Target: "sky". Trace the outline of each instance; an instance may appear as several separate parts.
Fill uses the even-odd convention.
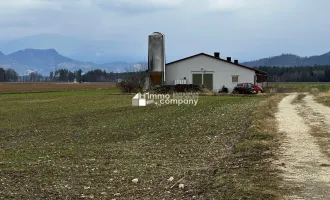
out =
[[[9,0],[0,0],[0,41],[9,41],[28,36],[42,34],[58,34],[70,37],[84,38],[90,40],[114,41],[118,44],[126,44],[116,47],[118,52],[138,55],[141,59],[145,59],[147,55],[147,49],[148,35],[154,32],[162,32],[166,39],[166,54],[168,60],[174,60],[202,52],[213,54],[216,50],[223,57],[230,56],[241,61],[245,61],[278,55],[282,53],[291,53],[303,56],[319,55],[330,51],[330,27],[327,22],[330,17],[328,10],[330,4],[330,0]]]

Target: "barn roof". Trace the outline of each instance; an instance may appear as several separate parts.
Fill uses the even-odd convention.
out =
[[[226,59],[218,58],[213,56],[202,52],[203,53],[201,53],[187,57],[171,62],[166,64],[166,66],[179,62],[186,60],[202,55],[209,57],[213,59],[215,59],[219,61],[226,62],[236,66],[244,68],[255,71],[256,72],[260,74],[262,74],[266,75],[267,73],[258,69],[250,67],[245,66],[238,63],[237,64],[233,62],[225,60]]]

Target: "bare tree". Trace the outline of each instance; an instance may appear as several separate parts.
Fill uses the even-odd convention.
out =
[[[142,92],[145,87],[147,75],[146,69],[147,71],[147,66],[146,66],[142,64],[134,64],[136,65],[131,65],[130,67],[126,69],[125,75],[123,80],[118,83],[118,87],[123,91],[121,92],[127,93],[138,92]]]

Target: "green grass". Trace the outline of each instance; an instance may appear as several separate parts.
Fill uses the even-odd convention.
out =
[[[114,198],[129,199],[193,198],[204,199],[218,198],[223,199],[236,199],[240,197],[250,197],[254,199],[263,199],[259,194],[269,193],[268,188],[259,192],[255,187],[249,188],[250,173],[242,175],[236,185],[243,185],[244,191],[229,187],[234,180],[228,178],[238,171],[233,166],[240,165],[237,155],[241,156],[250,152],[243,145],[244,151],[235,152],[235,146],[249,138],[249,128],[257,103],[266,98],[262,96],[247,97],[231,96],[200,96],[197,106],[180,106],[170,105],[158,107],[151,105],[144,107],[131,107],[131,95],[112,95],[113,90],[92,90],[90,91],[72,91],[47,93],[8,94],[0,96],[0,198],[27,199],[76,199],[81,198],[110,199]],[[186,187],[182,190],[173,184],[181,178]],[[133,178],[139,178],[138,184],[131,183]],[[175,177],[173,182],[166,181],[171,176]],[[261,177],[255,174],[254,181]],[[252,170],[247,172],[256,173]]]
[[[304,82],[298,83],[286,83],[282,82],[284,83],[268,83],[268,86],[271,87],[288,88],[296,88],[297,90],[297,92],[309,92],[316,88],[317,89],[321,92],[325,92],[330,90],[330,83],[302,83]]]

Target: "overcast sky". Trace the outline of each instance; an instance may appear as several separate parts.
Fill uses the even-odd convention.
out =
[[[330,50],[330,28],[329,24],[330,14],[329,10],[330,0],[0,0],[0,36],[2,41],[37,34],[50,33],[104,40],[129,41],[132,45],[143,46],[142,50],[146,51],[148,35],[155,31],[164,33],[166,37],[166,43],[167,55],[172,58],[180,58],[201,52],[212,53],[219,50],[222,56],[231,56],[236,59],[247,60],[276,55],[283,53],[291,53],[306,56],[325,53]]]

